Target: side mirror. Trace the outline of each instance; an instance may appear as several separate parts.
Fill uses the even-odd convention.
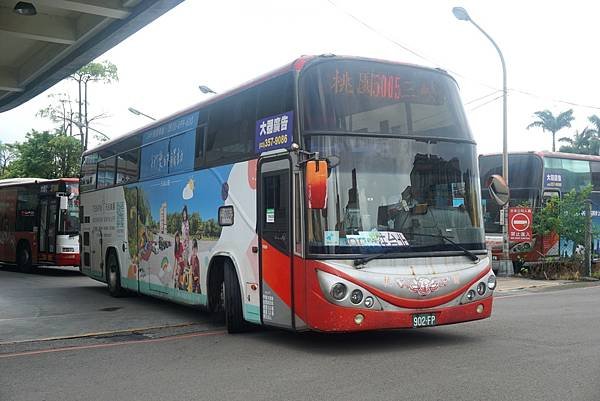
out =
[[[68,202],[69,198],[66,196],[60,196],[59,199],[59,209],[62,210],[67,210],[68,208]]]
[[[328,165],[327,161],[323,160],[311,160],[305,163],[306,195],[308,202],[308,207],[312,209],[323,209],[326,207],[327,195],[327,187]]]
[[[504,178],[498,175],[492,175],[487,182],[487,186],[491,197],[499,206],[503,206],[507,204],[509,200],[510,194],[508,185],[504,179]]]

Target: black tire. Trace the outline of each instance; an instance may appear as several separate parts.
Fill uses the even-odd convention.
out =
[[[18,247],[17,252],[17,266],[20,271],[24,273],[31,273],[33,270],[31,250],[29,244],[26,242],[21,242]]]
[[[107,258],[106,273],[106,279],[108,286],[108,290],[111,296],[116,297],[121,297],[125,295],[125,290],[121,287],[120,278],[120,270],[117,258],[114,252],[110,252]]]
[[[244,320],[243,315],[241,293],[238,278],[234,267],[230,261],[224,263],[224,298],[225,320],[227,331],[232,334],[248,331],[250,325]]]

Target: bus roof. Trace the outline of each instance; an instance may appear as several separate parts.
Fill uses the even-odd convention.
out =
[[[322,55],[304,55],[285,65],[244,83],[239,86],[222,93],[217,94],[205,100],[201,101],[175,113],[156,120],[121,136],[101,144],[95,148],[89,149],[82,154],[82,157],[109,147],[124,140],[159,126],[169,121],[207,106],[229,97],[242,91],[256,86],[266,81],[292,71],[298,72],[313,61],[333,60],[344,60],[367,61],[406,66],[428,70],[446,75],[455,81],[444,69],[427,67],[415,64],[363,57],[353,56],[338,56],[331,54],[324,54]]]
[[[80,180],[77,178],[63,178],[55,179],[33,178],[11,178],[7,179],[0,179],[0,188],[15,186],[19,186],[26,185],[59,182],[61,181],[66,182],[71,182],[75,183]]]
[[[541,151],[523,151],[521,152],[509,152],[508,155],[535,155],[541,158],[547,157],[554,158],[559,158],[577,160],[600,161],[600,156],[592,155],[578,154],[561,152]],[[502,153],[491,153],[489,154],[483,154],[479,155],[480,157],[495,156],[502,156]]]

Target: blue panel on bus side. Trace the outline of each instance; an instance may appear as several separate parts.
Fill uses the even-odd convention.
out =
[[[162,138],[166,138],[176,134],[195,129],[197,127],[199,118],[199,112],[193,112],[152,129],[142,134],[142,145],[154,142]]]
[[[169,140],[165,139],[143,147],[141,151],[140,174],[140,179],[144,179],[168,174],[169,160]]]
[[[172,137],[170,141],[169,160],[169,173],[174,173],[192,170],[194,166],[195,152],[195,138],[196,140],[195,129],[182,134]]]

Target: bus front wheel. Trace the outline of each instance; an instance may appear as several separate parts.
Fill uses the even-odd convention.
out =
[[[230,261],[224,262],[224,298],[225,320],[228,333],[240,333],[248,330],[248,323],[243,319],[242,301],[240,287],[236,272],[233,265]]]
[[[21,242],[17,250],[17,265],[19,270],[24,273],[31,273],[33,269],[31,252],[29,244],[26,242]]]
[[[107,279],[108,289],[111,296],[116,297],[121,297],[125,295],[125,290],[121,287],[120,278],[120,270],[118,262],[116,256],[114,252],[110,252],[107,259]]]

